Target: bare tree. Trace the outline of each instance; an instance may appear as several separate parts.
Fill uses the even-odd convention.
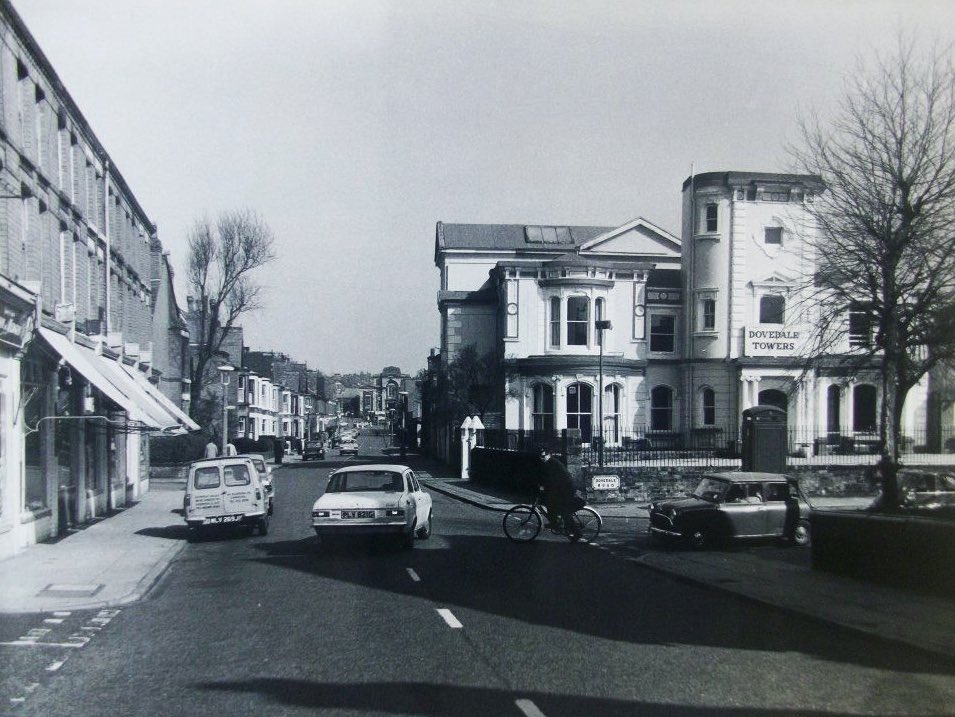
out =
[[[264,220],[250,210],[222,212],[214,226],[207,220],[197,221],[189,236],[189,258],[187,278],[190,293],[194,299],[194,315],[190,326],[196,335],[191,337],[194,349],[191,371],[191,406],[199,409],[207,371],[216,353],[220,351],[224,340],[240,316],[259,307],[260,286],[253,281],[250,273],[273,259],[273,233]]]
[[[879,56],[871,67],[862,63],[848,81],[834,118],[824,124],[815,115],[802,123],[803,147],[795,152],[800,169],[822,177],[828,190],[809,207],[821,230],[815,249],[818,269],[815,280],[822,303],[819,317],[822,340],[817,353],[826,353],[825,337],[845,336],[846,321],[853,309],[857,332],[871,327],[870,345],[856,347],[857,367],[863,360],[880,371],[882,394],[880,429],[881,451],[880,469],[886,508],[898,507],[897,472],[900,460],[902,410],[907,393],[934,365],[955,358],[955,75],[949,49],[920,53],[912,41],[900,39],[896,52],[889,57]]]

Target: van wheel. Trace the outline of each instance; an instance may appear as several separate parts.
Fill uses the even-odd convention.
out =
[[[260,535],[263,536],[267,535],[269,531],[269,519],[267,515],[258,521],[258,530]]]

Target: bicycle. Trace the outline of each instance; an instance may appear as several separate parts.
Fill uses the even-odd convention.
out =
[[[547,516],[546,508],[543,504],[543,491],[539,491],[532,505],[523,504],[514,506],[507,511],[503,518],[503,530],[511,541],[524,543],[533,541],[539,534]],[[580,540],[591,542],[598,536],[602,525],[602,517],[590,506],[584,506],[573,512],[577,530],[575,534],[568,533],[559,515],[551,523],[550,528],[553,533],[566,536],[573,542]]]

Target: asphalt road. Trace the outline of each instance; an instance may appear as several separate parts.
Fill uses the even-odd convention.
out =
[[[366,437],[359,459],[330,456],[326,461],[276,470],[275,514],[269,536],[228,535],[187,545],[148,599],[117,611],[84,611],[47,625],[47,643],[60,631],[86,630],[95,637],[82,649],[0,648],[0,686],[14,680],[38,686],[26,703],[6,706],[13,715],[353,715],[556,716],[955,714],[955,673],[917,654],[910,654],[650,572],[629,560],[627,552],[645,549],[628,527],[611,530],[599,546],[575,544],[548,534],[529,546],[510,543],[502,534],[499,515],[434,494],[435,534],[409,551],[367,541],[331,549],[317,544],[310,527],[309,510],[334,465],[382,459]],[[0,619],[0,637],[31,628],[25,617]]]

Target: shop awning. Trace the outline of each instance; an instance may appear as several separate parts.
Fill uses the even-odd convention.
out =
[[[100,355],[97,358],[97,366],[108,379],[135,403],[142,413],[149,417],[148,423],[155,425],[167,432],[180,428],[180,424],[168,413],[147,393],[143,390],[135,380],[124,371],[119,361]]]
[[[132,367],[121,364],[120,367],[128,374],[134,378],[152,398],[170,414],[186,431],[198,431],[201,427],[196,423],[172,401],[166,396],[139,371]]]
[[[90,349],[73,343],[65,336],[41,326],[37,330],[46,343],[83,377],[128,414],[131,420],[138,421],[153,429],[163,429],[168,425],[150,415],[141,405],[141,399],[126,392],[105,374],[100,365],[104,359]]]

